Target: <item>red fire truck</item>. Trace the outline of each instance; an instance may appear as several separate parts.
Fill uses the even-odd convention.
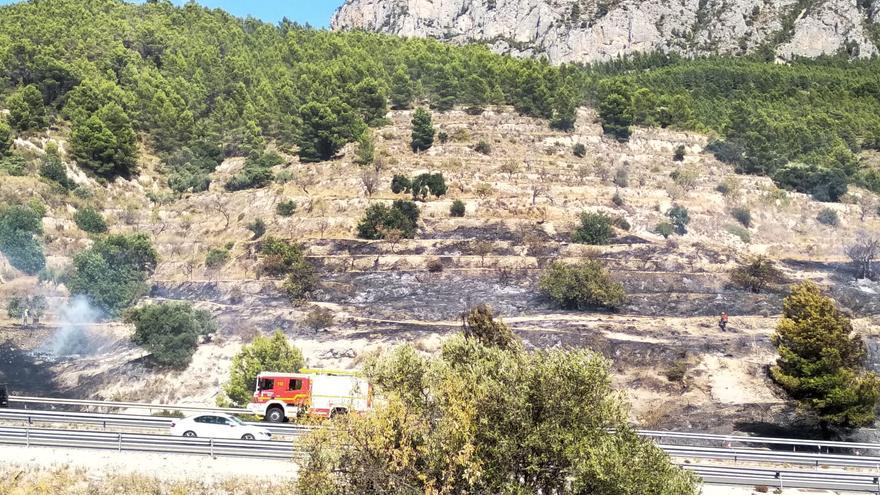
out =
[[[279,423],[290,417],[295,417],[302,412],[319,417],[331,417],[340,414],[368,412],[372,405],[372,389],[367,381],[351,372],[314,369],[309,369],[296,373],[262,372],[257,377],[255,390],[252,401],[248,405],[248,409],[254,414],[274,423]]]

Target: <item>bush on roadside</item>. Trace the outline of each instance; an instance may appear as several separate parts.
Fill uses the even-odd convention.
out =
[[[251,400],[255,386],[257,376],[260,372],[269,370],[277,372],[297,372],[306,365],[301,351],[290,343],[283,333],[279,330],[270,336],[256,336],[251,343],[242,347],[241,351],[233,357],[231,367],[229,381],[223,385],[223,392],[230,401],[232,406],[243,407]]]

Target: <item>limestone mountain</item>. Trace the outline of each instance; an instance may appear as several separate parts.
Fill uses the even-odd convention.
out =
[[[853,57],[868,57],[877,54],[880,41],[880,0],[347,0],[331,19],[334,30],[361,29],[414,37],[431,37],[458,43],[479,42],[488,44],[494,51],[520,56],[546,56],[552,63],[605,61],[618,56],[659,51],[679,53],[686,56],[759,54],[785,60],[800,56],[807,57],[845,53]]]

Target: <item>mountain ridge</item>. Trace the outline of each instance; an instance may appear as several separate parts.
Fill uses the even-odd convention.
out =
[[[880,53],[880,0],[674,0],[667,2],[652,0],[453,0],[347,0],[332,17],[331,26],[334,30],[361,29],[405,36],[436,38],[460,44],[476,42],[488,44],[495,52],[519,56],[546,56],[552,63],[600,62],[638,53],[669,52],[689,56],[762,54],[768,58],[785,61],[798,57],[814,57],[843,53],[854,58],[866,58]]]

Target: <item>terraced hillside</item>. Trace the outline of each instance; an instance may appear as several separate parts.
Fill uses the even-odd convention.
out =
[[[843,248],[866,231],[880,232],[880,222],[869,210],[869,193],[855,189],[849,202],[828,205],[776,189],[770,180],[739,175],[704,151],[707,136],[656,129],[638,129],[625,145],[604,137],[592,111],[580,110],[575,133],[550,132],[544,123],[501,109],[474,116],[458,111],[435,115],[435,126],[450,139],[416,155],[409,148],[411,111],[392,111],[389,125],[375,131],[381,184],[370,199],[366,196],[351,144],[342,159],[306,165],[293,158],[273,170],[288,181],[260,189],[226,193],[221,184],[244,164],[239,158],[223,162],[209,191],[176,197],[169,193],[153,160],[147,159],[138,180],[120,180],[102,188],[67,163],[76,181],[91,185],[95,196],[87,201],[100,206],[113,231],[148,233],[161,258],[151,281],[153,299],[192,301],[216,315],[221,329],[211,342],[201,345],[190,368],[182,372],[158,371],[143,362],[144,352],[128,342],[129,326],[119,323],[94,325],[83,331],[90,345],[85,355],[55,360],[38,353],[21,352],[17,369],[51,370],[57,393],[118,399],[214,403],[233,354],[256,334],[282,329],[305,353],[310,366],[355,368],[367,352],[410,340],[427,353],[437,350],[442,338],[459,330],[462,310],[477,303],[490,303],[531,347],[589,346],[613,359],[616,381],[633,399],[632,419],[650,427],[689,427],[718,430],[753,429],[788,418],[793,412],[766,376],[766,366],[775,358],[769,339],[781,308],[782,293],[752,294],[731,285],[728,272],[749,253],[764,253],[777,261],[790,280],[818,280],[855,315],[857,328],[874,343],[880,311],[876,284],[853,280]],[[625,287],[629,300],[619,312],[561,312],[539,294],[537,278],[552,259],[572,260],[598,258]],[[416,239],[393,242],[355,239],[355,226],[368,203],[401,198],[388,188],[394,173],[411,174],[442,171],[451,187],[446,196],[421,204],[422,219]],[[260,276],[256,245],[246,226],[258,217],[267,222],[267,234],[304,243],[310,260],[319,267],[320,287],[311,300],[294,306],[278,289],[282,281]],[[78,197],[70,208],[34,177],[2,177],[0,198],[8,202],[42,196],[49,208],[43,221],[50,267],[61,267],[91,242],[71,219]],[[53,311],[65,297],[64,287],[23,276],[7,266],[1,271],[3,304],[16,293],[43,291],[51,301],[42,331],[22,330],[7,320],[0,335],[16,351],[42,351],[63,323]],[[615,241],[606,246],[576,245],[569,240],[579,213],[599,210],[626,219],[630,230],[617,229]],[[674,203],[687,207],[691,218],[687,235],[664,238],[652,232]],[[305,316],[316,304],[331,309],[336,321],[317,331],[305,324]],[[231,244],[230,259],[218,268],[204,266],[208,250]],[[751,209],[753,226],[744,233],[729,211],[737,205]],[[815,219],[822,208],[833,208],[841,220],[837,227],[822,225]],[[16,142],[18,148],[42,154],[45,138]],[[288,200],[298,204],[292,217],[277,216],[276,203]],[[466,216],[451,219],[448,209],[455,198],[466,202]],[[721,310],[731,313],[731,332],[721,333],[715,323]],[[18,375],[13,386],[32,392],[33,381]],[[677,146],[685,145],[684,161],[672,160]],[[584,158],[571,153],[575,143],[586,145]],[[481,140],[490,145],[488,155],[473,150]],[[179,387],[197,376],[203,387]]]

